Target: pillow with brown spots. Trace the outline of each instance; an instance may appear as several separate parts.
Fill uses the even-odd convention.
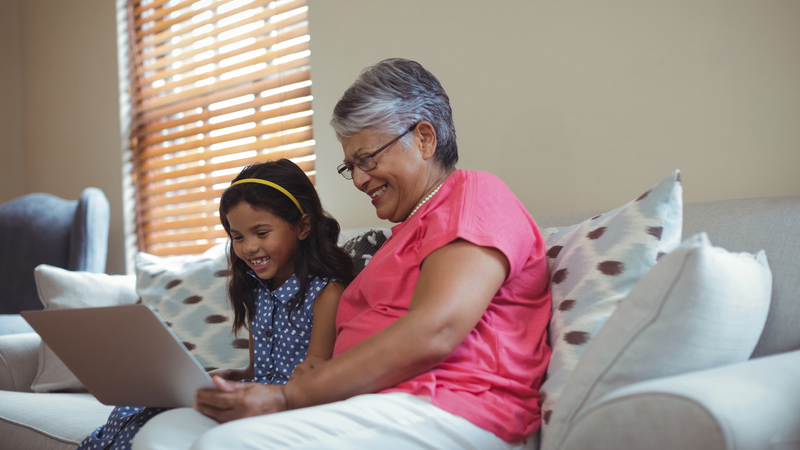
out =
[[[622,299],[626,297],[641,276],[654,266],[660,257],[678,247],[680,243],[682,226],[682,189],[679,170],[634,200],[614,210],[568,227],[543,230],[551,279],[551,290],[553,313],[549,328],[549,337],[552,353],[546,379],[540,390],[544,399],[542,407],[542,433],[547,433],[547,424],[567,379],[574,370],[586,347],[613,313]]]
[[[764,250],[755,253],[733,253],[711,244],[705,232],[688,238],[676,249],[664,257],[641,278],[613,315],[592,341],[566,384],[558,404],[551,417],[542,448],[559,449],[574,426],[580,427],[580,417],[607,394],[634,383],[747,361],[758,343],[769,313],[772,289],[772,276]]]
[[[227,244],[220,244],[197,256],[180,256],[160,257],[145,253],[138,253],[135,258],[136,280],[136,289],[143,302],[152,305],[170,326],[199,362],[206,368],[224,368],[241,367],[249,364],[248,338],[242,335],[235,337],[231,330],[233,315],[227,301],[226,285],[228,273]]]

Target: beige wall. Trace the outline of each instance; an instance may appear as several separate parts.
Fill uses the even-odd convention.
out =
[[[502,177],[534,215],[583,210],[611,209],[632,199],[678,168],[683,172],[685,202],[800,193],[800,1],[738,1],[722,0],[651,2],[605,1],[519,1],[409,0],[398,2],[368,0],[310,0],[312,71],[318,165],[317,181],[324,205],[347,227],[380,224],[367,198],[333,172],[342,158],[341,149],[327,123],[336,100],[363,67],[388,57],[405,57],[419,61],[438,77],[452,99],[461,159],[458,168],[488,170]]]
[[[18,0],[0,0],[0,203],[13,199],[26,193],[24,170],[24,154],[22,144],[22,58],[20,17]]]
[[[368,0],[310,0],[313,90],[318,161],[318,183],[323,203],[347,227],[381,225],[367,198],[333,172],[342,152],[327,124],[334,103],[363,67],[387,57],[400,56],[419,60],[439,77],[452,99],[459,140],[462,168],[487,170],[503,177],[534,215],[617,207],[678,168],[683,172],[685,201],[800,194],[800,1],[719,0],[655,2],[407,0],[400,2]],[[43,191],[75,199],[86,185],[102,188],[111,202],[112,217],[108,273],[124,273],[121,143],[115,2],[108,0],[0,0],[0,202],[28,192]]]
[[[0,77],[0,100],[11,99],[10,105],[2,102],[0,117],[4,122],[0,131],[9,131],[11,143],[5,137],[0,142],[2,175],[13,177],[14,183],[1,182],[0,199],[5,200],[30,192],[46,192],[70,199],[77,199],[84,188],[90,186],[101,188],[109,199],[112,214],[107,269],[109,273],[123,273],[125,269],[123,243],[122,198],[122,161],[116,40],[116,8],[114,2],[107,0],[3,0],[0,4],[0,24],[2,36],[11,35],[11,40],[0,39],[0,56],[4,57]],[[10,56],[11,65],[6,66],[6,55]],[[16,12],[16,20],[5,13]]]

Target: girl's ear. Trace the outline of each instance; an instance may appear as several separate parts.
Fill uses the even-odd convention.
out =
[[[310,217],[308,214],[304,214],[301,219],[299,223],[298,238],[300,240],[305,240],[309,236],[311,229]]]

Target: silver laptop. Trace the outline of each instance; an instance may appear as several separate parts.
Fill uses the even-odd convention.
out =
[[[202,388],[215,388],[211,378],[199,363],[183,345],[178,337],[150,305],[138,304],[108,307],[33,311],[25,311],[21,314],[54,352],[93,395],[103,404],[122,406],[181,407],[192,405],[195,390]]]

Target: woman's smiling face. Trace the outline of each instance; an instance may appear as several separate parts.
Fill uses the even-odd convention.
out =
[[[417,136],[412,131],[410,143],[407,147],[402,142],[409,138],[399,140],[375,156],[376,167],[368,173],[355,166],[353,170],[353,182],[356,188],[369,195],[378,217],[396,223],[402,222],[410,213],[425,193],[426,187],[425,180],[426,166],[433,161],[426,161],[420,154]],[[358,156],[372,153],[397,136],[367,129],[342,140],[345,163],[351,163]]]

